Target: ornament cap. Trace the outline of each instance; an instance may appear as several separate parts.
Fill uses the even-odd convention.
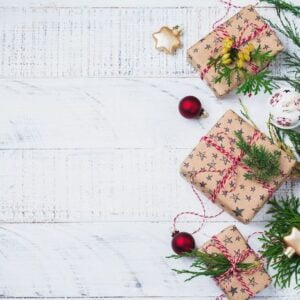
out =
[[[285,255],[289,257],[291,257],[295,254],[300,255],[300,231],[298,228],[294,227],[293,227],[290,234],[284,237],[283,239],[285,243],[287,246],[286,250],[284,252]]]
[[[294,248],[290,247],[287,247],[284,252],[284,255],[288,257],[289,258],[290,258],[294,255],[296,251],[295,252]]]
[[[181,26],[177,25],[173,27],[172,30],[174,34],[174,35],[179,36],[181,36],[183,33],[183,29],[179,27]]]

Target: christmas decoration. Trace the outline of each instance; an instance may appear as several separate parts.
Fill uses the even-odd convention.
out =
[[[274,92],[268,102],[269,106],[270,116],[270,121],[277,127],[284,129],[290,129],[298,127],[300,124],[300,93],[298,93],[289,89],[283,88]]]
[[[292,41],[296,47],[300,48],[300,35],[298,31],[298,25],[293,21],[292,16],[299,18],[300,14],[300,6],[295,5],[289,2],[281,0],[261,0],[261,2],[266,2],[275,6],[277,14],[280,23],[278,26],[278,22],[273,22],[274,20],[265,19],[269,25],[278,31]],[[300,59],[299,55],[295,52],[291,53],[284,51],[282,60],[284,65],[287,69],[288,75],[276,76],[272,76],[268,79],[278,81],[282,81],[289,84],[291,86],[298,92],[300,92],[300,83],[299,79],[300,75]]]
[[[300,156],[300,132],[290,129],[284,129],[277,127],[269,121],[268,124],[269,134],[273,143],[274,143],[281,149],[287,153],[291,158],[296,159],[296,155]],[[298,161],[297,161],[291,172],[290,177],[291,178],[300,178],[300,162]],[[292,143],[292,147],[288,144],[286,140],[288,140],[291,145]]]
[[[244,238],[238,230],[236,226],[229,226],[213,237],[199,249],[186,253],[184,252],[179,255],[173,255],[169,257],[177,259],[184,257],[189,257],[194,259],[190,269],[179,270],[175,269],[173,270],[179,274],[186,274],[190,276],[186,280],[191,280],[196,277],[201,276],[210,276],[214,278],[217,283],[224,292],[228,299],[234,299],[245,300],[255,295],[269,285],[271,280],[264,268],[260,259],[248,245]]]
[[[179,104],[179,111],[182,116],[189,119],[193,118],[197,118],[201,116],[204,112],[204,109],[203,109],[200,101],[196,97],[192,96],[188,96],[181,99],[181,100]]]
[[[288,247],[287,248],[284,252],[285,255],[290,258],[291,257],[296,253],[296,254],[300,256],[300,231],[295,227],[293,227],[291,233],[283,238],[284,241]]]
[[[174,54],[176,50],[180,47],[181,47],[181,43],[180,36],[182,33],[178,26],[173,27],[172,29],[166,26],[162,26],[159,31],[152,34],[153,38],[155,41],[155,48],[168,54]]]
[[[289,197],[278,199],[275,198],[269,201],[270,207],[267,213],[272,216],[271,222],[270,220],[266,226],[266,229],[263,235],[260,239],[263,243],[262,248],[262,255],[266,258],[268,266],[273,268],[276,272],[273,276],[275,286],[278,286],[282,288],[290,287],[294,281],[296,286],[300,288],[300,280],[298,276],[300,272],[300,241],[299,237],[300,219],[300,198],[293,195]]]
[[[245,154],[245,156],[242,161],[246,165],[252,170],[244,174],[244,178],[251,180],[256,178],[256,179],[268,182],[274,177],[278,176],[280,173],[280,165],[279,161],[281,154],[281,152],[277,150],[271,152],[266,149],[265,146],[259,145],[260,146],[255,145],[251,145],[246,142],[242,135],[240,131],[236,131],[235,134],[237,138],[236,144],[238,148],[242,150]]]
[[[184,252],[191,252],[195,247],[195,241],[192,235],[186,232],[181,232],[175,231],[177,232],[174,232],[171,245],[172,245],[172,249],[173,249],[175,253],[180,254]]]
[[[300,16],[300,6],[293,5],[291,2],[287,2],[283,0],[261,0],[259,1],[264,2],[273,5],[278,9],[280,10],[284,10],[290,12],[294,15],[298,17]]]
[[[224,96],[232,90],[238,87],[237,93],[250,94],[257,94],[259,91],[270,92],[277,86],[269,77],[270,71],[264,69],[275,57],[279,52],[283,50],[283,46],[275,34],[257,13],[253,6],[247,6],[226,22],[218,26],[209,34],[194,45],[188,51],[188,59],[195,68],[200,71],[201,78],[206,80],[217,96]]]
[[[267,123],[269,131],[269,135],[272,142],[278,146],[282,150],[291,158],[296,160],[296,155],[295,157],[294,150],[300,158],[300,133],[294,130],[288,129],[282,129],[277,127],[271,123],[269,118]],[[249,115],[247,107],[243,104],[241,100],[239,99],[242,108],[241,113],[249,122],[257,131],[258,128]],[[300,162],[296,162],[288,178],[300,178]],[[293,149],[284,141],[287,137],[293,146]]]
[[[180,171],[183,177],[197,189],[205,193],[212,201],[220,206],[234,217],[243,223],[247,223],[251,220],[264,204],[286,179],[289,175],[292,169],[295,164],[295,160],[282,151],[275,145],[262,133],[252,127],[234,112],[229,109],[221,118],[206,136],[202,137],[199,143],[183,162]],[[251,168],[245,164],[245,159],[250,157],[238,147],[236,133],[247,143],[246,147],[250,147],[250,149],[264,149],[263,153],[256,153],[254,157],[262,160],[267,157],[274,159],[271,166],[268,166],[272,172],[269,177],[252,162],[249,161]],[[261,168],[266,165],[262,163]],[[248,173],[247,178],[243,176]],[[279,174],[278,171],[278,161],[279,163]],[[252,148],[255,144],[257,147]]]

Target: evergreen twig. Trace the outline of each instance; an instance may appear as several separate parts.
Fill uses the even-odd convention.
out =
[[[243,116],[247,119],[256,130],[259,130],[258,126],[257,126],[251,118],[249,114],[248,108],[246,106],[239,97],[239,102],[242,108],[240,111]]]
[[[252,171],[252,173],[245,173],[244,176],[247,179],[251,180],[254,178],[264,181],[268,182],[274,177],[278,176],[280,173],[280,166],[279,159],[281,155],[281,152],[276,150],[272,152],[268,150],[262,145],[256,146],[258,145],[251,145],[246,142],[243,137],[241,131],[234,131],[237,138],[237,142],[236,143],[237,147],[241,149],[245,154],[245,158],[244,156],[243,161]]]
[[[273,5],[277,8],[291,13],[298,17],[300,16],[300,6],[295,5],[290,2],[289,2],[282,0],[260,0],[261,2],[265,2],[269,4]]]
[[[294,149],[298,156],[300,156],[300,132],[295,131],[297,130],[289,129],[285,129],[279,128],[273,125],[270,126],[273,126],[277,137],[280,142],[284,143],[285,138],[287,137],[293,145]]]
[[[244,72],[244,81],[239,87],[238,86],[237,93],[242,93],[245,95],[254,93],[256,96],[262,89],[265,93],[269,93],[271,94],[273,89],[278,87],[278,86],[275,82],[274,84],[272,77],[270,77],[271,72],[268,70],[264,70],[255,74],[251,74],[247,72]]]
[[[263,243],[262,250],[262,254],[266,259],[268,267],[272,267],[275,271],[273,277],[275,286],[278,286],[282,288],[290,287],[293,279],[295,280],[296,286],[298,289],[300,286],[299,277],[300,271],[300,256],[296,255],[290,258],[286,257],[284,254],[285,245],[283,241],[283,237],[289,234],[293,226],[294,227],[300,228],[300,214],[299,210],[300,206],[300,198],[293,196],[279,199],[274,198],[268,202],[271,206],[267,213],[272,215],[272,220],[265,226],[268,228],[260,239]]]
[[[194,258],[194,260],[190,267],[194,269],[190,270],[184,269],[183,270],[171,269],[178,274],[186,274],[191,275],[184,281],[189,281],[196,277],[201,276],[206,276],[217,277],[225,273],[231,266],[230,261],[222,254],[218,253],[214,253],[210,254],[198,250],[194,250],[190,252],[185,252],[179,255],[172,255],[167,258],[173,258],[177,259],[185,257],[189,257]],[[258,262],[250,263],[244,263],[242,262],[237,264],[237,268],[247,270],[256,266],[257,268]]]

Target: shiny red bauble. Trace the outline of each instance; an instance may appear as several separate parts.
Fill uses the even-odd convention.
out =
[[[180,254],[184,252],[188,252],[192,251],[195,247],[195,241],[192,235],[186,232],[175,232],[173,235],[172,241],[171,246],[172,244],[172,248],[175,253]]]
[[[179,107],[179,111],[182,116],[189,119],[196,118],[200,117],[204,110],[203,109],[200,101],[196,97],[192,96],[187,96],[180,100]]]

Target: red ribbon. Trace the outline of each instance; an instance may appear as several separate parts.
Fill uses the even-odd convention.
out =
[[[223,147],[217,144],[217,140],[212,139],[219,136],[221,136],[228,139],[230,144],[234,144],[235,143],[234,139],[230,137],[224,132],[220,132],[210,137],[206,136],[202,137],[203,141],[212,146],[226,157],[231,162],[230,166],[226,169],[219,170],[217,169],[208,169],[202,168],[194,173],[192,176],[193,185],[195,176],[200,173],[214,172],[221,174],[223,176],[210,196],[213,203],[216,199],[219,193],[223,190],[226,185],[227,181],[235,175],[235,183],[231,190],[227,192],[232,192],[236,188],[236,184],[237,168],[240,167],[249,173],[253,173],[253,171],[246,166],[242,161],[242,157],[243,158],[245,154],[242,150],[237,156],[232,155],[231,151],[227,150]],[[268,192],[270,197],[274,192],[274,188],[269,184],[263,181],[257,180]],[[249,142],[251,146],[261,135],[260,131],[255,130],[255,131]]]
[[[245,261],[245,259],[250,256],[249,255],[253,254],[256,256],[255,252],[252,249],[248,248],[233,256],[229,253],[228,249],[224,246],[218,238],[217,236],[213,236],[212,238],[213,244],[209,244],[205,249],[206,252],[209,247],[213,246],[217,248],[228,260],[230,263],[230,267],[226,272],[221,275],[217,277],[215,277],[215,280],[219,283],[230,276],[235,276],[245,291],[248,293],[249,297],[255,296],[254,295],[254,294],[250,289],[243,279],[241,273],[249,275],[254,273],[258,270],[262,268],[262,263],[259,263],[257,266],[250,269],[242,269],[238,267],[238,264]]]

